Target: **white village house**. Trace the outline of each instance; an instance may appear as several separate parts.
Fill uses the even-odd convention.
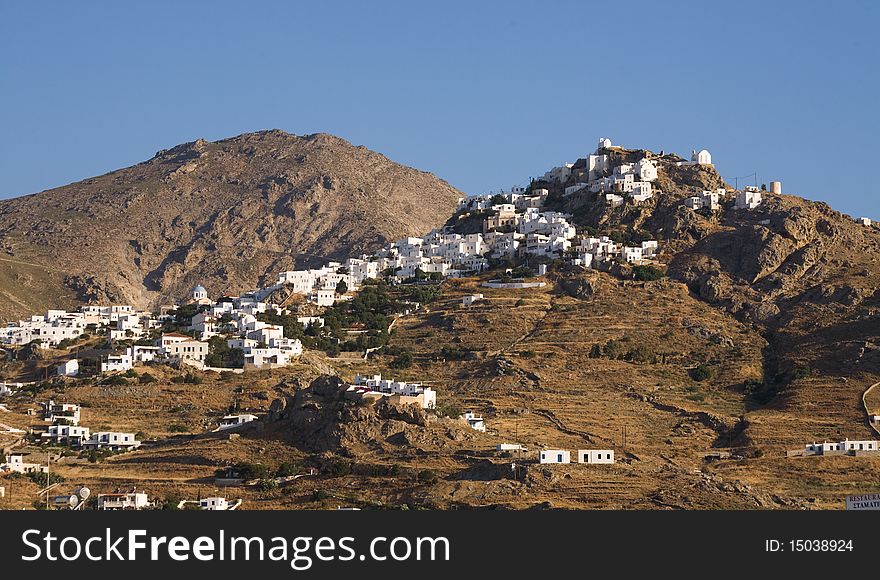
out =
[[[539,451],[539,463],[544,464],[567,464],[571,462],[571,456],[570,451],[553,449]]]
[[[220,419],[218,430],[228,430],[257,420],[258,416],[251,414],[239,414],[235,415],[226,415]]]
[[[129,493],[98,494],[98,510],[137,510],[148,509],[152,507],[149,501],[148,494],[134,491]]]

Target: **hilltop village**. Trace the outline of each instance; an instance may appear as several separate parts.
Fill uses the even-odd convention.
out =
[[[387,347],[394,324],[415,314],[425,314],[438,282],[449,280],[477,279],[484,292],[500,289],[523,292],[515,304],[524,303],[530,290],[544,289],[558,270],[623,272],[633,281],[657,281],[664,269],[662,240],[577,226],[573,215],[560,210],[567,199],[589,192],[611,209],[643,205],[664,194],[658,182],[665,165],[679,168],[713,166],[708,150],[694,151],[690,160],[625,150],[602,138],[595,151],[574,163],[566,163],[510,190],[461,198],[448,223],[419,237],[405,237],[373,252],[311,268],[276,273],[272,284],[235,296],[213,296],[200,284],[178,303],[143,312],[129,305],[86,305],[75,311],[53,310],[7,325],[0,333],[8,361],[29,361],[48,351],[60,358],[51,377],[47,370],[39,380],[10,379],[0,384],[0,398],[29,393],[35,398],[45,388],[97,381],[98,386],[122,388],[130,380],[149,384],[162,367],[181,373],[181,383],[197,383],[200,372],[224,377],[296,366],[314,350],[334,358],[352,352],[366,367],[378,353],[392,356],[392,368],[403,370],[412,366],[409,352]],[[24,430],[0,423],[0,432],[11,437],[0,472],[30,477],[43,488],[38,503],[81,510],[89,501],[90,490],[81,487],[65,495],[51,477],[50,461],[15,449],[28,446],[80,453],[90,461],[132,452],[148,444],[141,434],[81,423],[89,411],[78,402],[47,400],[27,410],[42,421]],[[480,435],[492,431],[490,422],[475,410],[452,409],[426,376],[424,383],[386,377],[371,371],[343,382],[340,398],[361,407],[414,407],[417,421],[425,411],[440,414]],[[511,470],[516,475],[517,463],[614,465],[616,450],[605,446],[572,451],[559,445],[531,451],[519,442],[500,439],[494,450],[505,457],[517,456]],[[781,194],[781,182],[771,182],[769,191],[755,186],[707,189],[680,200],[683,207],[692,212],[754,211],[762,206],[765,194]],[[879,452],[876,440],[845,440],[838,443],[811,443],[791,455],[871,455]],[[231,408],[203,432],[235,435],[259,425],[269,416]],[[160,505],[141,490],[98,494],[97,509],[149,509]],[[216,479],[271,487],[286,483],[298,475],[284,471],[254,474],[241,466]],[[236,510],[244,501],[213,497],[192,500],[179,498],[173,503],[183,509]],[[487,300],[483,292],[462,295],[460,309],[471,309]],[[605,356],[614,346],[593,347],[596,357]],[[464,357],[463,351],[448,351],[443,356]]]

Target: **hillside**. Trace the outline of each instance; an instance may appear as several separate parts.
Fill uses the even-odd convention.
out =
[[[199,140],[161,151],[147,162],[62,187],[0,202],[0,292],[4,297],[0,318],[8,319],[78,302],[114,302],[146,307],[180,298],[196,283],[203,283],[214,295],[247,291],[275,272],[316,260],[345,257],[374,249],[386,241],[427,231],[448,219],[461,193],[432,175],[394,163],[382,155],[327,134],[297,136],[274,130],[246,134],[215,142]]]
[[[402,297],[417,293],[421,307],[407,310],[389,326],[388,342],[377,350],[309,350],[292,366],[237,375],[202,373],[187,383],[181,370],[153,364],[112,385],[101,377],[47,381],[12,398],[3,420],[22,428],[34,425],[26,409],[51,396],[82,402],[87,425],[140,432],[148,442],[138,451],[95,461],[71,454],[58,460],[57,472],[101,490],[140,487],[159,498],[216,494],[215,470],[244,462],[258,463],[273,473],[293,471],[304,478],[261,487],[258,482],[233,490],[249,509],[365,508],[786,509],[842,508],[845,494],[879,492],[880,455],[788,458],[785,453],[812,441],[878,438],[865,412],[880,413],[880,363],[880,229],[861,225],[824,204],[789,195],[764,193],[759,207],[737,210],[730,195],[716,211],[688,210],[683,200],[705,189],[729,188],[712,166],[677,166],[678,157],[614,148],[621,161],[648,156],[658,160],[657,194],[645,202],[610,207],[602,196],[583,191],[563,196],[566,183],[533,183],[550,189],[547,206],[570,213],[582,232],[627,240],[656,239],[660,242],[656,279],[636,280],[630,265],[599,263],[594,271],[552,259],[540,288],[485,288],[501,268],[468,277],[388,285]],[[429,411],[382,402],[372,405],[350,401],[343,392],[355,374],[376,374],[427,385],[437,391],[438,407]],[[541,465],[533,462],[537,449],[614,449],[614,465]],[[38,380],[72,353],[67,349],[2,362],[0,369],[9,379]],[[261,414],[264,418],[233,435],[209,431],[230,408]],[[474,431],[458,415],[468,409],[486,418],[486,433]],[[343,328],[343,340],[363,336],[363,319]],[[499,443],[525,444],[529,454],[496,451]],[[350,302],[373,316],[383,301]],[[484,297],[466,308],[461,300],[476,293]],[[35,282],[48,273],[33,268],[28,273]],[[146,368],[155,381],[141,381]]]

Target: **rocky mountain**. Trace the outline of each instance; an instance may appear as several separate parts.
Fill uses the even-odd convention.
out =
[[[160,151],[149,161],[62,187],[0,202],[0,291],[6,298],[0,314],[5,319],[80,302],[121,302],[146,307],[181,298],[195,283],[203,283],[212,294],[245,292],[275,272],[305,264],[367,252],[392,239],[424,233],[447,220],[462,193],[430,174],[397,164],[380,154],[327,134],[296,136],[272,129],[214,142],[199,140]]]
[[[656,155],[649,151],[614,148],[610,153],[614,162],[630,162],[645,156],[655,160],[659,170],[655,185],[661,192],[645,203],[610,207],[601,194],[582,192],[563,197],[562,189],[577,180],[574,174],[567,184],[537,184],[551,188],[552,205],[574,214],[578,226],[616,232],[631,238],[647,237],[660,240],[669,277],[686,285],[695,297],[756,328],[769,343],[765,351],[765,383],[760,388],[765,402],[783,390],[801,368],[846,376],[856,371],[880,373],[875,353],[880,322],[880,228],[862,225],[824,203],[807,200],[795,195],[763,193],[763,201],[755,210],[737,209],[730,194],[717,211],[687,209],[683,200],[706,189],[731,189],[711,165],[679,165],[675,155]]]

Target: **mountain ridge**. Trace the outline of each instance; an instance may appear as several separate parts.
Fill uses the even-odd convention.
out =
[[[337,258],[373,249],[390,239],[421,233],[443,222],[463,193],[429,173],[400,165],[380,154],[326,133],[298,136],[271,129],[211,142],[201,139],[161,150],[146,161],[61,187],[0,202],[0,245],[8,266],[16,260],[57,272],[50,281],[67,303],[107,301],[150,307],[180,296],[199,281],[216,292],[236,293],[253,288],[268,273],[319,259]],[[27,279],[19,291],[14,281],[20,274],[10,265],[11,282],[2,291],[27,305]],[[28,313],[21,308],[7,306],[0,314],[7,318]],[[49,304],[33,304],[34,312]]]

